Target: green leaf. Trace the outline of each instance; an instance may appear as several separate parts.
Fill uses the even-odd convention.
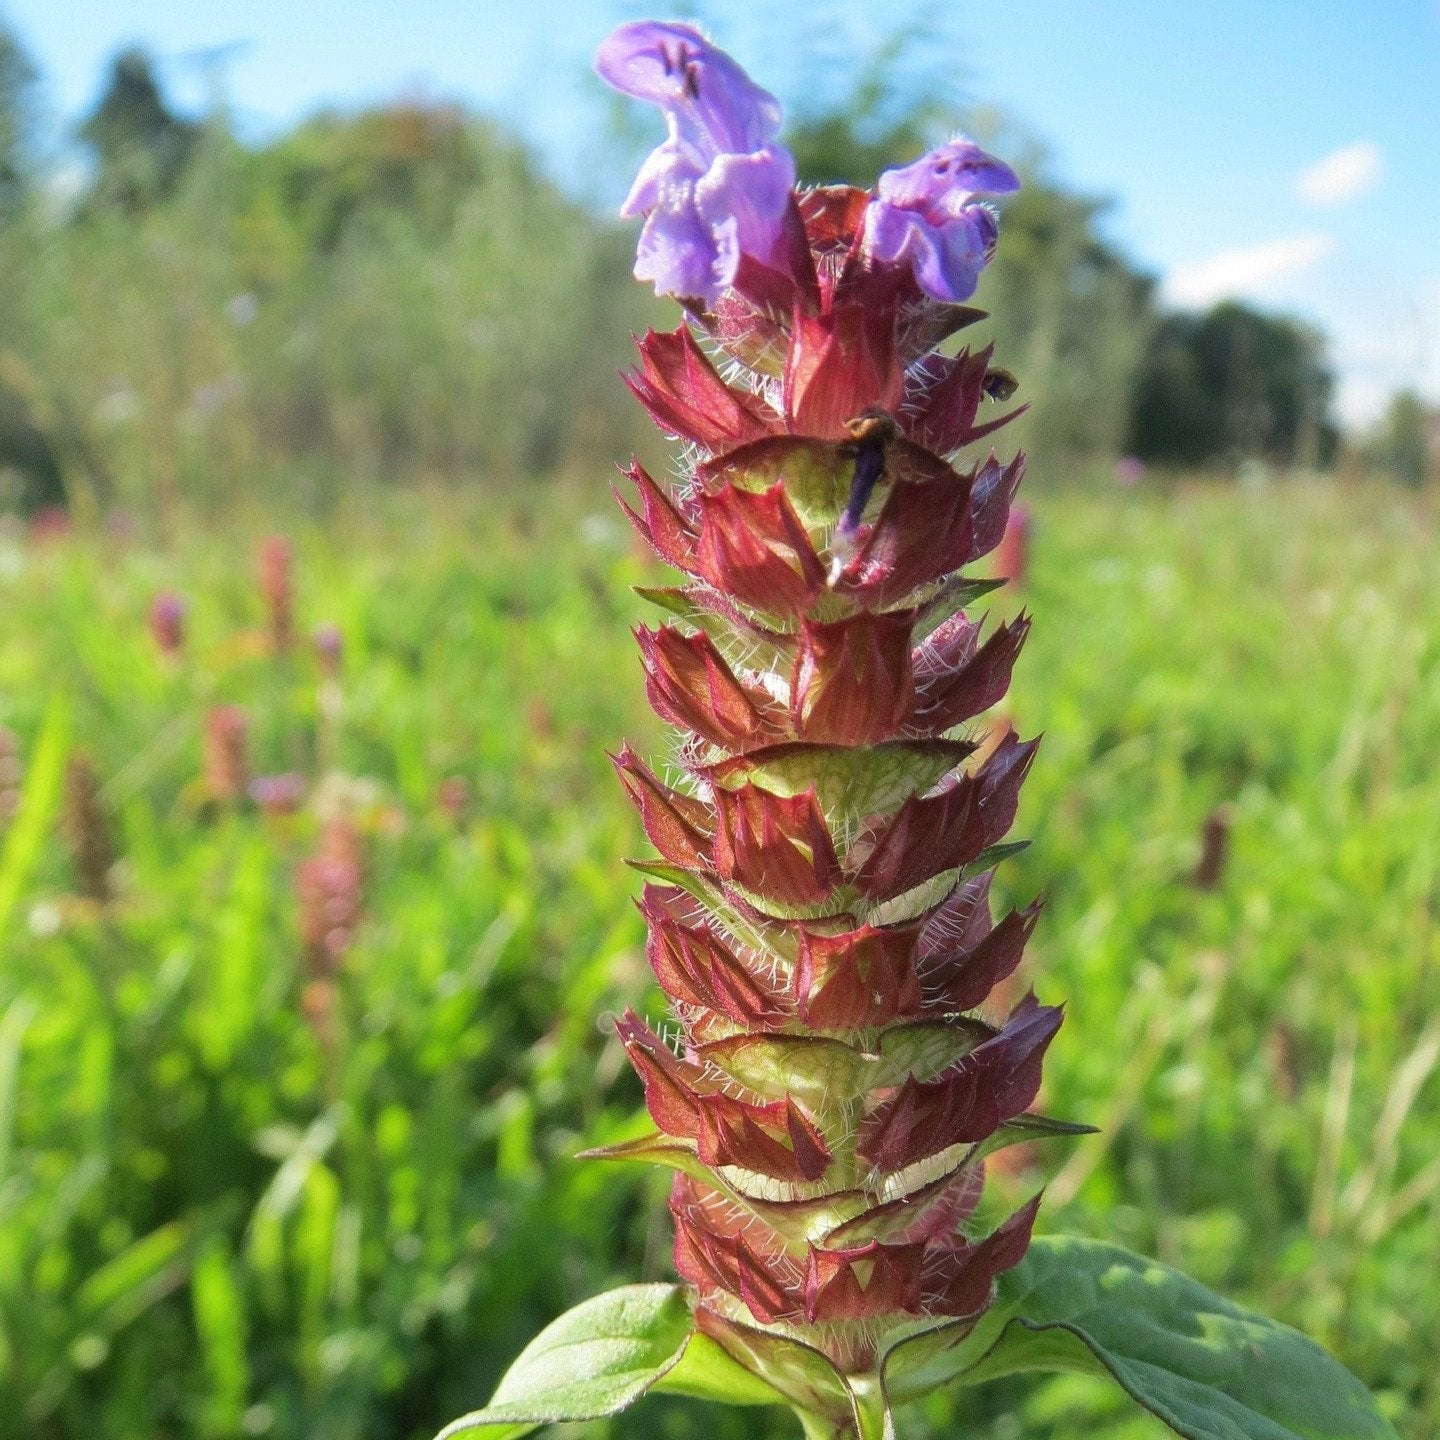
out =
[[[635,593],[706,634],[717,646],[728,664],[753,670],[789,671],[794,659],[794,635],[778,627],[784,623],[784,617],[766,616],[750,625],[742,625],[721,611],[707,607],[702,591],[692,588],[636,586]]]
[[[680,867],[661,860],[629,859],[625,863],[637,872],[680,889],[704,906],[712,919],[719,923],[726,932],[750,947],[770,953],[778,948],[771,938],[772,934],[784,934],[775,927],[765,930],[741,915],[729,902],[724,891],[705,873]]]
[[[514,1440],[546,1424],[600,1418],[618,1412],[636,1401],[679,1364],[695,1331],[685,1289],[674,1284],[629,1285],[582,1303],[550,1324],[528,1345],[506,1373],[488,1405],[449,1424],[436,1439],[474,1433],[488,1440]],[[703,1359],[692,1369],[692,1383],[698,1386],[714,1381],[716,1372],[704,1368]]]
[[[737,1406],[786,1404],[785,1397],[764,1381],[743,1367],[710,1337],[697,1332],[692,1337],[678,1363],[656,1383],[655,1389],[709,1401]]]
[[[829,1358],[819,1350],[795,1338],[710,1314],[706,1323],[712,1339],[742,1368],[753,1375],[761,1376],[799,1412],[808,1429],[809,1420],[824,1418],[836,1430],[846,1424],[859,1431],[856,1396],[851,1386]]]
[[[808,744],[785,744],[772,746],[708,766],[705,775],[730,789],[747,782],[780,797],[792,797],[813,788],[829,823],[836,828],[849,827],[876,813],[891,813],[913,795],[927,791],[974,751],[968,742],[933,740],[851,747]]]
[[[14,822],[9,829],[0,852],[0,932],[4,931],[33,869],[39,859],[52,815],[59,806],[70,728],[70,705],[61,693],[54,694],[47,705],[44,720],[27,767],[27,774]]]
[[[93,1272],[79,1288],[76,1307],[89,1323],[98,1324],[116,1332],[184,1283],[187,1276],[194,1239],[189,1223],[178,1219],[160,1227],[135,1242]]]
[[[977,600],[1009,583],[1008,579],[1000,578],[967,579],[957,582],[947,588],[946,598],[955,610],[966,608]]]
[[[884,1390],[890,1405],[901,1405],[921,1398],[951,1382],[974,1361],[977,1351],[962,1344],[974,1331],[976,1322],[973,1316],[939,1323],[932,1322],[892,1343],[881,1358],[881,1371]]]
[[[977,875],[995,867],[1005,860],[1024,851],[1031,844],[1029,840],[999,842],[986,848],[963,868],[964,875]]]
[[[1022,1264],[1000,1279],[999,1298],[975,1334],[984,1356],[959,1377],[968,1384],[1026,1370],[1065,1370],[1111,1376],[1132,1398],[1188,1440],[1396,1440],[1396,1434],[1359,1380],[1301,1333],[1223,1300],[1189,1277],[1112,1245],[1071,1237],[1036,1239]]]

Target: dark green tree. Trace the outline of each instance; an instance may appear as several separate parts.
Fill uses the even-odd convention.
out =
[[[1026,383],[1017,400],[1031,400],[1033,408],[1022,422],[1022,438],[1043,473],[1072,459],[1116,454],[1124,439],[1137,368],[1153,323],[1152,282],[1104,237],[1099,225],[1109,202],[1072,193],[1045,178],[1043,159],[1034,154],[1022,169],[1025,185],[1004,206],[1002,241],[977,293],[976,303],[993,314],[986,328]]]
[[[1142,459],[1184,465],[1233,464],[1249,456],[1279,465],[1330,463],[1338,436],[1329,411],[1334,384],[1320,333],[1289,317],[1267,314],[1230,300],[1198,316],[1181,313],[1165,315],[1150,341],[1141,366],[1131,419],[1131,447]]]
[[[163,96],[148,53],[132,47],[115,56],[105,93],[77,133],[96,155],[97,171],[90,199],[92,204],[118,207],[132,213],[141,210],[172,194],[194,153],[203,127],[174,113]]]
[[[13,215],[22,203],[33,179],[34,97],[38,74],[15,35],[0,18],[0,218]]]
[[[1433,455],[1440,446],[1440,410],[1429,408],[1414,390],[1406,390],[1393,395],[1369,449],[1371,462],[1401,484],[1414,488],[1423,487],[1432,472]]]

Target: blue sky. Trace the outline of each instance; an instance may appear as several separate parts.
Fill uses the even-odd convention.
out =
[[[925,7],[937,31],[935,63],[952,69],[963,101],[1002,106],[1049,145],[1059,179],[1114,200],[1108,232],[1158,275],[1173,303],[1197,305],[1234,293],[1315,321],[1331,336],[1346,418],[1365,421],[1396,387],[1415,384],[1440,401],[1440,0],[1013,0],[1007,5],[944,0]],[[588,56],[613,24],[650,11],[626,0],[531,0],[522,6],[470,0],[209,0],[0,0],[45,77],[53,115],[67,121],[93,103],[107,57],[122,43],[143,42],[157,55],[176,101],[198,108],[206,97],[203,52],[242,41],[223,63],[226,94],[247,132],[260,137],[326,103],[353,105],[406,93],[459,98],[511,120],[538,146],[557,175],[604,203],[617,202],[625,181],[601,160],[603,103],[587,72]],[[773,0],[732,0],[707,7],[712,32],[767,86],[792,103],[818,73],[843,79],[893,25],[923,10],[921,0],[780,5]]]

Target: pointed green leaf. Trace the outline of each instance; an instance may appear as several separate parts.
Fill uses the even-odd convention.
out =
[[[821,1351],[797,1339],[716,1316],[707,1313],[706,1330],[723,1350],[745,1371],[762,1377],[795,1408],[813,1417],[824,1417],[833,1424],[856,1423],[855,1400],[850,1386],[837,1368]]]
[[[695,1141],[676,1138],[657,1131],[633,1139],[582,1151],[576,1157],[580,1159],[634,1161],[668,1167],[708,1183],[712,1181],[712,1169],[699,1159]]]
[[[954,1380],[975,1358],[975,1349],[961,1345],[976,1327],[976,1316],[952,1320],[927,1322],[924,1328],[904,1335],[889,1346],[881,1358],[880,1367],[885,1394],[891,1405],[899,1405],[920,1399]]]
[[[1220,1298],[1189,1277],[1112,1245],[1071,1237],[1038,1238],[1020,1265],[1001,1278],[997,1304],[984,1318],[968,1354],[983,1346],[983,1357],[960,1377],[968,1384],[1026,1370],[1067,1370],[1111,1376],[1132,1398],[1188,1440],[1396,1440],[1396,1434],[1359,1380],[1302,1334]]]
[[[963,868],[963,874],[970,876],[980,874],[995,867],[1006,859],[1022,852],[1030,846],[1030,840],[1019,840],[998,843],[988,847],[984,850]]]
[[[697,1332],[691,1339],[678,1363],[655,1384],[657,1390],[714,1402],[738,1406],[786,1404],[785,1397],[764,1381],[743,1367],[710,1337]]]
[[[678,1285],[653,1284],[623,1287],[582,1303],[549,1325],[525,1349],[503,1377],[489,1405],[449,1424],[436,1440],[464,1434],[491,1440],[516,1440],[545,1424],[602,1418],[631,1405],[678,1365],[695,1330],[686,1290]]]
[[[951,614],[955,610],[964,609],[979,599],[1005,586],[1009,581],[1005,578],[966,579],[947,586],[945,598],[949,603]]]
[[[743,916],[729,903],[721,886],[705,872],[690,870],[661,860],[631,859],[625,863],[638,872],[681,890],[700,903],[725,932],[746,946],[783,959],[788,948],[785,933],[777,928],[764,929]]]
[[[60,802],[70,727],[70,706],[67,697],[57,693],[49,700],[40,732],[27,766],[27,772],[16,815],[0,849],[0,928],[5,927],[42,852],[50,821]]]
[[[634,587],[637,594],[704,633],[715,642],[725,660],[732,665],[754,671],[764,670],[788,673],[794,659],[794,639],[777,626],[784,618],[767,615],[752,626],[742,626],[717,610],[707,608],[699,594],[689,588],[667,587]]]
[[[1001,1131],[1005,1136],[1003,1144],[990,1147],[984,1153],[1001,1148],[1005,1145],[1050,1138],[1070,1138],[1099,1133],[1099,1128],[1088,1124],[1061,1120],[1033,1112],[1026,1112],[1003,1123]]]

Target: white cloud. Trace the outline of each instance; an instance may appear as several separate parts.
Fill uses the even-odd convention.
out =
[[[1295,194],[1302,200],[1317,207],[1335,207],[1353,201],[1372,189],[1378,180],[1383,163],[1381,149],[1371,141],[1359,141],[1336,150],[1299,172],[1294,181]]]
[[[1194,264],[1176,268],[1165,277],[1162,288],[1166,299],[1177,306],[1202,308],[1226,298],[1268,298],[1277,283],[1313,267],[1332,252],[1336,245],[1335,236],[1318,231],[1279,238],[1253,246],[1224,249]]]
[[[1440,403],[1440,275],[1425,280],[1415,292],[1368,313],[1358,320],[1336,328],[1335,355],[1340,382],[1336,404],[1343,422],[1361,428],[1377,420],[1393,394],[1402,389],[1414,389],[1433,403]]]

